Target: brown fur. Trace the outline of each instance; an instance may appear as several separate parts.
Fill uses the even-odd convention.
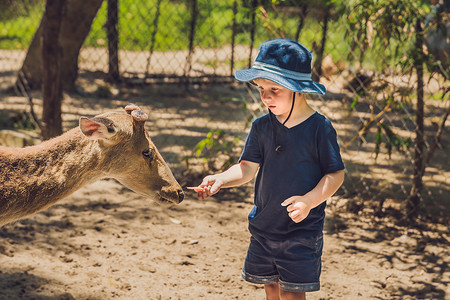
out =
[[[34,213],[43,210],[69,195],[84,185],[105,178],[114,178],[129,188],[138,193],[164,203],[178,203],[182,201],[183,195],[181,188],[145,130],[142,115],[131,113],[106,113],[91,119],[84,118],[84,123],[80,121],[80,126],[71,130],[60,136],[36,146],[21,148],[6,148],[0,147],[0,226]],[[149,149],[153,154],[153,159],[149,159],[141,153]]]

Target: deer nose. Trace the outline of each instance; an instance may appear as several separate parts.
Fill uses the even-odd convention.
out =
[[[178,193],[179,203],[183,201],[184,197],[184,194],[182,190],[178,190],[177,193]]]

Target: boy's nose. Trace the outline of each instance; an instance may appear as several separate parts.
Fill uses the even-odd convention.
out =
[[[269,99],[270,94],[268,93],[270,92],[265,91],[261,91],[261,99]]]

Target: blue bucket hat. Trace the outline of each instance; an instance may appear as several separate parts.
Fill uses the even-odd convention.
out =
[[[266,79],[274,82],[294,92],[307,93],[314,93],[323,95],[327,92],[325,86],[319,83],[312,81],[311,70],[311,64],[313,56],[311,51],[301,43],[291,39],[268,39],[259,46],[259,51],[254,63],[250,68],[236,70],[234,76],[238,81],[248,82],[258,78]]]

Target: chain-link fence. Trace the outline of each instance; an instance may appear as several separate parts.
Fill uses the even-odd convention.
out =
[[[87,99],[94,95],[96,103],[107,103],[97,99],[109,96],[111,101],[132,99],[150,107],[155,118],[151,122],[154,138],[169,160],[191,168],[195,155],[215,157],[219,153],[227,158],[242,145],[250,118],[264,113],[254,92],[244,86],[233,83],[232,76],[235,69],[249,66],[256,55],[258,45],[267,38],[284,37],[298,39],[315,53],[314,76],[328,88],[328,94],[323,97],[313,97],[309,100],[312,106],[331,120],[338,131],[343,158],[346,164],[347,176],[342,192],[347,209],[357,212],[364,210],[381,215],[405,205],[417,178],[418,155],[422,163],[424,188],[419,195],[420,203],[437,217],[448,218],[450,174],[449,157],[449,138],[445,122],[449,111],[448,78],[448,40],[448,33],[442,30],[448,23],[448,7],[443,3],[425,6],[424,20],[414,23],[414,11],[421,1],[379,1],[385,8],[361,1],[291,1],[235,0],[220,1],[200,0],[179,1],[159,0],[89,1],[79,7],[80,11],[65,10],[65,17],[73,26],[61,25],[63,47],[71,48],[70,43],[80,38],[78,29],[85,26],[90,33],[81,40],[78,59],[78,79],[85,79],[84,83],[104,79],[117,85],[102,83],[106,90],[103,97],[98,85],[94,93],[80,92],[83,81],[77,81],[79,95]],[[0,86],[7,100],[18,77],[29,57],[33,37],[40,24],[45,5],[43,0],[2,1],[0,16]],[[425,108],[423,126],[424,139],[422,148],[416,148],[418,127],[417,102],[421,101],[420,81],[423,80]],[[196,91],[180,83],[214,83],[224,83],[223,88],[209,94],[204,89]],[[415,33],[423,29],[424,52],[430,60],[417,61],[411,49],[420,48]],[[146,92],[162,100],[153,101],[146,98]],[[207,149],[205,139],[216,146]],[[426,63],[425,72],[416,67]],[[155,84],[173,83],[169,87]],[[402,3],[410,4],[411,8],[402,7]],[[185,97],[176,93],[181,88]],[[83,2],[72,0],[67,3]]]

